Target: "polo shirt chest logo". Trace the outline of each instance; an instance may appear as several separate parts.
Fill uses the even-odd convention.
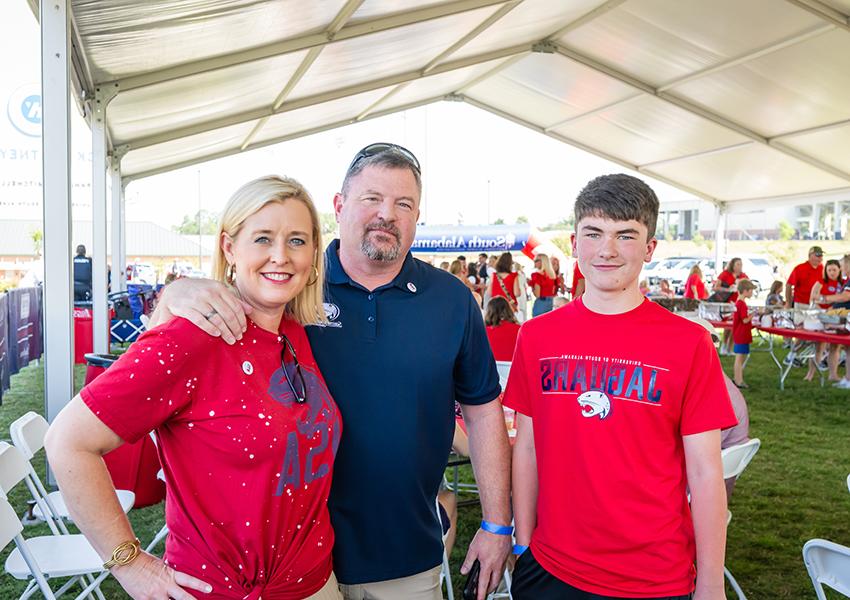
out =
[[[324,326],[340,328],[342,327],[342,323],[337,320],[340,315],[340,310],[337,304],[326,302],[323,305],[324,311],[328,321]]]

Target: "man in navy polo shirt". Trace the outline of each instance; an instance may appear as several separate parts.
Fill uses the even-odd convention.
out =
[[[460,402],[469,435],[470,450],[481,495],[484,522],[470,545],[462,570],[466,572],[477,557],[481,564],[478,596],[480,600],[497,585],[510,547],[510,454],[500,402],[498,378],[478,306],[461,281],[412,257],[409,251],[415,235],[421,192],[421,175],[418,161],[409,151],[391,144],[372,144],[359,152],[347,171],[342,190],[333,200],[341,236],[328,247],[326,279],[328,326],[307,328],[314,356],[343,415],[343,434],[336,460],[329,507],[335,531],[334,568],[346,600],[435,600],[441,597],[439,574],[442,557],[441,529],[434,505],[454,432],[454,401]],[[229,341],[241,336],[245,324],[242,310],[221,284],[195,280],[167,290],[160,303],[162,317],[181,315]],[[197,316],[218,312],[213,324]]]

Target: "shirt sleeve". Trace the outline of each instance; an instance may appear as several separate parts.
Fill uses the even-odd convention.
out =
[[[529,394],[529,386],[527,380],[528,375],[523,350],[523,330],[521,327],[517,340],[508,380],[502,401],[503,405],[516,411],[533,418],[531,398]]]
[[[102,422],[126,442],[134,443],[191,404],[197,378],[192,374],[198,371],[192,368],[193,362],[200,361],[214,343],[223,343],[218,339],[206,334],[185,319],[177,318],[141,335],[118,360],[80,392],[83,401]]]
[[[795,267],[792,271],[787,281],[787,284],[792,286],[797,285],[799,276],[799,268]]]
[[[688,380],[685,388],[680,425],[680,435],[690,435],[717,429],[723,429],[734,426],[737,421],[725,384],[719,358],[707,332],[700,332],[694,351]]]
[[[466,326],[459,354],[455,362],[453,374],[456,400],[461,404],[474,405],[485,404],[497,398],[501,390],[493,354],[486,333],[481,311],[471,294],[465,293],[467,308]]]

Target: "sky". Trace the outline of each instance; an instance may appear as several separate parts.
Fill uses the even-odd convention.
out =
[[[524,215],[537,227],[567,218],[574,199],[585,183],[597,175],[625,171],[620,166],[463,103],[442,102],[133,182],[126,189],[126,218],[130,221],[151,221],[170,229],[199,208],[218,213],[238,186],[260,175],[281,174],[296,178],[310,190],[320,212],[331,212],[333,195],[339,188],[347,165],[359,148],[376,141],[398,143],[410,149],[422,162],[424,187],[421,222],[429,224],[487,224],[499,219],[511,224]],[[21,101],[38,93],[40,74],[38,27],[24,0],[5,0],[0,7],[0,53],[3,76],[0,80],[0,191],[0,218],[41,219],[40,189],[33,182],[40,180],[40,136],[31,129],[38,124],[19,119]],[[73,142],[74,220],[90,220],[91,145],[87,125],[74,110]],[[687,193],[649,179],[662,201],[694,199]]]

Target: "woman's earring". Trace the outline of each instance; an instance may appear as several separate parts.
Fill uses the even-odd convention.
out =
[[[233,285],[235,281],[235,264],[229,264],[226,270],[225,279],[228,284]]]
[[[319,278],[319,273],[317,268],[314,264],[312,267],[313,271],[313,278],[311,282],[308,278],[308,280],[307,285],[310,286],[315,285]]]

